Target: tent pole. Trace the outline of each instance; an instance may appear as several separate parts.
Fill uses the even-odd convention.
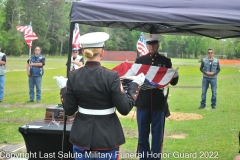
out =
[[[72,42],[73,32],[75,24],[76,23],[71,22],[70,29],[69,45],[68,61],[67,62],[67,79],[69,75],[71,61],[72,47]],[[65,147],[66,131],[66,126],[67,116],[64,111],[64,118],[63,116],[64,122],[63,130],[62,145],[62,151],[64,155],[65,152]],[[63,110],[64,108],[64,103],[62,103],[63,105]],[[62,160],[64,159],[63,157]]]
[[[71,60],[72,48],[72,44],[73,32],[75,25],[75,23],[73,22],[71,22],[70,29],[69,44],[69,51],[68,55],[67,68],[67,77],[68,79],[68,75],[70,70]]]

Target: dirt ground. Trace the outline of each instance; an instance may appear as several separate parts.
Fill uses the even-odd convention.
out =
[[[231,64],[240,65],[240,60],[232,60],[224,59],[220,59],[219,62],[221,64]]]
[[[169,120],[195,120],[204,118],[202,116],[202,115],[197,114],[193,113],[187,113],[175,112],[171,112],[171,115],[166,119]],[[54,105],[47,105],[46,107],[46,104],[37,103],[31,104],[20,104],[20,103],[18,104],[11,105],[7,104],[0,107],[5,108],[9,108],[9,110],[4,111],[7,112],[12,112],[11,108],[38,108],[47,107],[51,107]],[[117,112],[117,115],[120,117],[131,118],[136,119],[136,115],[135,111],[131,111],[127,116],[123,116]],[[8,121],[6,118],[4,121]]]
[[[185,113],[175,112],[171,112],[171,115],[165,120],[174,120],[178,121],[191,120],[196,120],[204,118],[202,117],[204,116],[194,113]],[[170,133],[166,132],[164,137],[167,138],[179,139],[183,139],[187,137],[189,135],[185,133]],[[133,138],[138,138],[138,132],[136,130],[132,130],[124,128],[124,132],[125,136]],[[123,116],[117,112],[117,115],[120,117],[127,118],[135,120],[136,118],[136,113],[133,113],[136,111],[131,111],[127,116]]]
[[[169,120],[178,120],[176,121],[185,120],[193,120],[202,119],[203,117],[204,116],[194,113],[187,113],[175,112],[171,112],[171,115],[166,119]],[[135,111],[131,111],[127,116],[123,116],[118,113],[116,114],[120,117],[131,118],[136,119],[136,113],[133,112]]]
[[[8,109],[15,108],[45,108],[54,106],[56,105],[47,104],[47,105],[43,103],[38,103],[34,102],[32,103],[25,104],[23,103],[7,104],[3,104],[2,103],[1,108],[10,108]],[[11,110],[7,111],[5,112],[11,112]]]
[[[194,113],[185,113],[175,112],[171,112],[171,115],[166,119],[169,120],[193,120],[202,119],[203,117],[204,116]]]

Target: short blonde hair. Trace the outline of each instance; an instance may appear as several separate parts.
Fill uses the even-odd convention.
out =
[[[100,53],[103,49],[104,48],[87,48],[89,49],[84,49],[84,56],[90,59],[90,58],[94,58],[92,57],[99,55]]]

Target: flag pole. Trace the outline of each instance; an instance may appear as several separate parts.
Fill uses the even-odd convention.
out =
[[[31,62],[31,47],[29,45],[29,57],[28,64],[32,63]],[[30,65],[28,68],[28,72],[30,72],[30,67],[31,69]]]
[[[29,47],[29,59],[31,56],[31,51],[32,41],[31,44]],[[30,22],[30,26],[32,26],[32,22]]]
[[[29,44],[29,65],[31,62],[31,51],[32,41],[30,46]],[[30,22],[30,26],[32,26],[32,22]],[[30,72],[30,68],[29,66],[29,70]]]
[[[31,56],[31,47],[29,47],[29,59]]]

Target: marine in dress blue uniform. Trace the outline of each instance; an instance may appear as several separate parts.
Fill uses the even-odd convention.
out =
[[[108,33],[100,32],[93,32],[81,36],[79,41],[84,49],[84,54],[88,59],[85,66],[70,72],[67,83],[67,91],[63,97],[64,101],[64,110],[67,115],[71,115],[77,112],[76,116],[74,120],[70,134],[70,140],[73,145],[73,151],[77,160],[115,160],[119,159],[119,146],[125,143],[125,140],[122,128],[115,110],[116,110],[123,115],[127,115],[131,110],[134,105],[141,85],[144,81],[144,76],[137,76],[130,85],[129,90],[125,93],[122,87],[118,73],[101,66],[100,61],[104,53],[104,43],[109,37]]]
[[[166,112],[168,111],[167,96],[164,95],[162,89],[153,88],[153,89],[142,90],[141,89],[136,101],[137,113],[138,132],[139,136],[138,143],[138,150],[139,154],[144,155],[144,157],[139,159],[144,160],[160,159],[162,157],[150,156],[154,154],[159,156],[162,151],[162,145],[164,133],[164,128]],[[137,58],[135,63],[156,66],[167,68],[172,68],[171,59],[161,55],[158,53],[159,43],[161,36],[157,34],[147,34],[145,38],[149,52],[148,54]],[[170,84],[172,85],[176,85],[178,81],[178,75],[175,75]],[[149,135],[151,131],[152,136],[152,140],[150,144]]]

